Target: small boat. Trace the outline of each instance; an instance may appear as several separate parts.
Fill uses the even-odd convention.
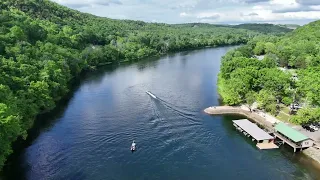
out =
[[[145,92],[152,97],[152,98],[157,99],[157,97],[155,95],[148,91]]]

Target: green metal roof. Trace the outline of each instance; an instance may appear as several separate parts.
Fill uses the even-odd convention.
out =
[[[276,131],[277,131],[291,139],[291,140],[295,142],[299,142],[304,140],[309,139],[308,137],[294,129],[281,122],[279,123],[275,126]]]

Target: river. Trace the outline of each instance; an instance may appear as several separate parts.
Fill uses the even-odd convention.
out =
[[[219,98],[216,87],[221,58],[226,52],[235,47],[223,47],[184,52],[174,54],[155,59],[150,59],[129,65],[125,65],[115,68],[105,67],[95,72],[87,74],[75,88],[66,101],[59,104],[55,111],[39,118],[28,139],[20,150],[11,157],[4,171],[5,179],[26,179],[35,180],[44,179],[48,180],[63,179],[81,180],[88,179],[113,179],[117,180],[150,179],[221,179],[225,180],[242,179],[248,180],[253,179],[265,180],[290,179],[319,179],[320,175],[316,168],[308,164],[308,160],[303,156],[294,154],[290,148],[282,148],[275,150],[258,150],[252,142],[234,129],[231,120],[242,118],[235,116],[210,116],[203,113],[203,109],[209,106],[219,104]],[[131,153],[130,146],[133,139],[137,144],[137,152]],[[159,99],[153,99],[144,91],[152,91]]]

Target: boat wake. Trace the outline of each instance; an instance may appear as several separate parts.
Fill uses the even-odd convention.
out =
[[[194,123],[198,123],[198,122],[194,116],[193,114],[184,112],[180,110],[177,109],[179,108],[174,107],[174,105],[156,96],[152,93],[150,91],[146,91],[147,94],[154,99],[158,100],[158,102],[162,102],[160,103],[166,107],[166,108],[170,109],[179,115],[187,119],[192,121]],[[158,113],[157,115],[159,115]]]

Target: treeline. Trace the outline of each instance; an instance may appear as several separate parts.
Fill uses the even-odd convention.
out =
[[[222,27],[238,29],[245,29],[249,30],[254,31],[265,34],[279,35],[283,35],[287,33],[292,31],[293,30],[289,28],[284,26],[285,25],[264,24],[251,23],[249,24],[230,25],[209,24],[201,23],[200,23],[189,23],[185,24],[178,24],[173,26],[188,27],[195,27],[193,28],[199,27],[203,28],[204,27],[208,28],[217,27]]]
[[[221,66],[221,71],[219,75],[219,91],[225,104],[235,105],[245,103],[250,105],[254,102],[258,102],[260,108],[275,115],[279,112],[279,102],[288,105],[295,103],[302,104],[304,108],[298,111],[297,115],[292,117],[291,121],[295,123],[301,124],[314,121],[320,121],[320,72],[319,74],[320,66],[320,21],[316,21],[299,28],[283,37],[265,35],[254,38],[245,45],[235,50],[228,52],[223,58]]]
[[[269,33],[276,34],[284,34],[292,31],[293,30],[288,28],[280,25],[268,24],[241,24],[239,25],[235,25],[231,27],[235,28],[246,29],[255,31],[260,32],[266,34],[271,34]]]
[[[63,97],[68,91],[68,82],[82,71],[89,70],[103,64],[117,64],[123,61],[132,61],[153,55],[158,55],[169,52],[211,46],[219,46],[241,44],[246,42],[260,33],[249,30],[210,26],[201,27],[172,25],[123,20],[115,20],[98,17],[69,9],[47,0],[2,0],[0,6],[0,129],[0,169],[4,164],[7,156],[12,153],[11,143],[19,137],[27,138],[27,131],[33,124],[36,115],[54,108],[55,102]]]

